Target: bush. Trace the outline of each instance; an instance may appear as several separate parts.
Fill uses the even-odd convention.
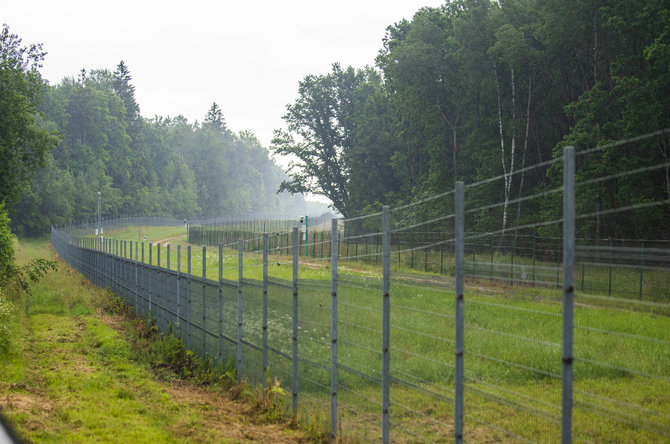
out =
[[[0,288],[0,356],[5,355],[9,350],[11,348],[13,331],[11,327],[12,327],[14,316],[14,305],[9,301]]]
[[[15,263],[14,244],[14,237],[9,228],[10,220],[5,209],[4,202],[0,202],[0,288],[5,287],[8,283],[13,281],[18,288],[26,293],[30,294],[30,290],[28,281],[36,281],[40,279],[50,270],[57,270],[58,263],[55,261],[42,258],[32,259],[26,266],[18,267]]]
[[[5,205],[4,202],[0,202],[0,287],[6,285],[11,278],[16,274],[14,259],[14,245],[13,247],[14,237],[9,228],[10,220],[5,209]]]

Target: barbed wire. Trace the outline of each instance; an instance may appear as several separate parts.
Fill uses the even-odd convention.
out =
[[[348,222],[352,222],[356,221],[370,218],[374,217],[378,217],[382,215],[382,212],[375,212],[377,213],[373,213],[345,219],[346,218],[340,219],[340,220],[346,224]]]
[[[575,359],[580,362],[584,362],[585,363],[626,373],[633,374],[651,379],[653,379],[664,382],[670,382],[670,376],[666,375],[657,375],[642,371],[633,369],[629,367],[624,367],[595,360],[585,358],[580,356],[576,353]]]
[[[389,326],[392,330],[396,330],[427,338],[440,342],[444,342],[450,344],[454,344],[456,341],[449,339],[440,337],[423,332],[418,331],[394,325]],[[405,350],[403,353],[411,353]],[[416,356],[421,356],[420,354]],[[438,362],[440,361],[435,361]]]
[[[581,156],[591,154],[608,149],[643,140],[663,134],[670,133],[670,128],[666,128],[641,135],[630,137],[626,139],[622,139],[614,142],[602,145],[597,146],[592,148],[580,151],[576,151],[576,156]]]
[[[532,444],[536,444],[536,442],[522,436],[514,433],[504,428],[494,425],[482,420],[478,419],[476,416],[468,414],[468,415],[464,414],[464,420],[467,416],[467,419],[478,423],[484,426],[492,429],[504,434],[505,435],[516,439],[520,441]]]
[[[576,399],[574,401],[575,405],[580,406],[587,407],[590,412],[597,414],[600,416],[620,422],[636,428],[642,428],[662,436],[670,436],[670,428],[665,424],[651,424],[642,417],[630,415],[623,412],[609,409],[603,406]]]
[[[577,296],[578,298],[599,300],[608,302],[612,302],[623,303],[631,305],[636,305],[648,307],[653,307],[666,309],[670,309],[670,303],[664,303],[652,301],[648,301],[632,299],[628,298],[620,298],[608,296],[601,295],[597,295],[581,292]]]
[[[647,172],[654,171],[658,169],[668,168],[670,167],[670,163],[663,163],[652,166],[642,167],[624,172],[620,172],[613,174],[599,177],[574,183],[576,188],[592,184],[600,183],[617,178],[626,177]]]
[[[359,348],[368,352],[374,353],[381,356],[383,354],[382,350],[369,347],[359,343],[355,343],[350,341],[345,340],[340,337],[337,342],[354,347]]]
[[[664,345],[670,345],[670,340],[667,340],[655,338],[628,333],[619,332],[600,328],[592,327],[581,326],[577,324],[574,327],[575,329],[593,332],[606,334],[624,338],[632,339]]]
[[[556,348],[560,348],[562,344],[550,342],[527,337],[493,329],[486,328],[473,325],[466,322],[465,327],[469,329],[489,333],[514,339],[516,339],[541,345],[544,345]]]
[[[592,393],[587,391],[575,389],[573,393],[577,394],[595,398],[601,401],[603,401],[640,411],[650,415],[657,416],[667,421],[668,424],[670,424],[670,415],[659,412],[656,410],[650,409],[646,407],[639,404],[635,404],[623,401],[598,394]]]
[[[516,410],[524,412],[545,420],[552,422],[560,426],[561,422],[560,417],[559,417],[547,411],[539,409],[535,409],[520,404],[509,399],[506,399],[493,393],[482,390],[475,387],[470,386],[466,389],[486,399]]]
[[[391,214],[395,211],[399,211],[433,201],[449,195],[454,194],[454,190],[453,189],[427,198],[417,201],[391,208]]]
[[[553,341],[562,315],[560,311],[561,293],[552,289],[562,286],[561,237],[541,236],[533,247],[533,284],[543,289],[530,289],[530,278],[517,278],[518,274],[530,269],[530,236],[524,230],[532,231],[534,243],[539,228],[562,224],[562,219],[550,219],[542,214],[525,214],[520,225],[495,229],[494,220],[481,220],[482,230],[473,225],[466,237],[466,252],[472,260],[466,262],[466,302],[477,310],[466,312],[465,333],[477,341],[469,342],[464,355],[484,369],[471,374],[483,374],[482,380],[466,377],[466,390],[501,412],[526,413],[552,424],[559,424],[557,396],[560,363],[559,343]],[[662,363],[628,358],[626,353],[609,356],[592,343],[613,343],[630,348],[653,344],[652,350],[661,350],[670,344],[664,333],[652,328],[628,331],[624,326],[597,323],[590,313],[581,310],[605,309],[628,313],[643,312],[670,314],[670,299],[662,273],[668,269],[670,249],[658,248],[670,244],[664,240],[655,245],[636,239],[642,245],[583,245],[590,240],[577,239],[577,267],[610,266],[608,291],[618,295],[613,297],[598,287],[607,281],[607,271],[583,269],[595,275],[574,295],[579,312],[573,329],[588,339],[576,355],[577,368],[606,375],[633,375],[655,383],[667,384],[670,379],[663,371]],[[338,221],[338,227],[344,226],[348,236],[339,240],[361,252],[363,241],[377,251],[342,255],[341,246],[339,259],[365,262],[359,268],[346,264],[341,266],[340,294],[339,343],[346,352],[339,355],[338,369],[342,372],[342,399],[356,396],[366,408],[351,410],[362,417],[368,405],[381,406],[374,397],[380,394],[377,387],[381,383],[382,327],[381,319],[382,311],[373,304],[372,293],[381,293],[381,275],[375,267],[381,258],[379,239],[382,232],[367,233],[368,228],[377,231],[381,212]],[[438,417],[421,410],[412,398],[425,399],[432,397],[438,402],[445,402],[444,391],[451,395],[453,360],[445,358],[453,349],[452,331],[445,333],[443,325],[454,326],[454,314],[445,310],[441,292],[432,300],[411,297],[413,293],[407,298],[393,299],[391,329],[394,340],[390,349],[394,362],[391,371],[391,383],[413,394],[409,397],[392,401],[405,417],[420,419],[419,423],[439,424]],[[454,275],[454,239],[444,240],[441,236],[454,236],[450,227],[445,227],[455,214],[434,215],[439,207],[451,208],[454,190],[432,196],[391,209],[394,217],[392,235],[393,284],[414,288],[424,285],[435,289],[453,285],[455,280],[438,281],[436,268],[448,275]],[[299,340],[302,344],[299,377],[307,387],[301,394],[327,408],[330,389],[325,381],[330,369],[326,351],[332,344],[326,333],[330,327],[324,316],[330,313],[330,305],[317,304],[330,288],[299,283],[301,316]],[[607,396],[575,389],[576,405],[612,421],[619,421],[632,427],[668,436],[670,416],[652,403],[619,399],[619,392]],[[272,349],[274,361],[280,361],[276,374],[292,377],[284,368],[290,365],[290,320],[292,305],[289,301],[290,280],[277,285],[282,288],[277,299],[270,290],[270,320],[277,323],[270,327],[273,344],[280,344],[280,349]],[[233,291],[226,290],[225,295],[216,294],[216,280],[200,278],[193,272],[191,289],[195,292],[192,316],[206,316],[208,328],[199,330],[195,322],[192,331],[206,335],[207,347],[211,350],[210,339],[222,336],[212,330],[215,320],[213,308],[224,297],[227,305],[223,309],[232,311]],[[174,310],[169,301],[176,297],[170,283],[163,280],[172,278],[175,250],[169,249],[170,265],[144,267],[141,272],[156,273],[160,280],[149,281],[156,298],[152,304],[163,317],[159,322],[161,330],[169,321],[169,314]],[[253,320],[260,317],[259,300],[259,284],[244,281],[243,285],[253,287],[249,301],[249,319],[244,312],[245,348],[253,350],[244,367],[257,371],[263,366],[258,357],[261,328]],[[666,206],[670,199],[655,197],[643,202],[622,202],[596,212],[585,210],[576,215],[577,222]],[[625,178],[649,175],[670,167],[667,162],[649,166],[639,166],[626,171],[586,178],[575,184],[578,193],[590,186]],[[549,167],[563,161],[557,158],[513,172],[466,185],[469,201],[484,202],[489,188],[478,188],[531,170]],[[555,196],[564,191],[562,186],[513,199],[466,208],[465,213],[472,214]],[[243,270],[254,274],[263,265],[255,256],[263,252],[258,247],[261,236],[244,240],[245,251]],[[472,423],[482,424],[513,439],[529,441],[516,434],[520,430],[535,437],[537,432],[509,426],[510,430],[495,424],[489,424],[480,418],[467,416]],[[516,375],[529,384],[537,383],[536,392],[496,383],[498,373]],[[127,294],[143,297],[142,290],[133,289],[122,272],[119,277],[111,271],[108,278],[114,287]],[[577,152],[578,157],[669,132],[662,131]],[[322,234],[321,241],[316,235],[304,246],[323,256],[331,242]],[[418,425],[408,424],[403,434],[408,439],[428,439]],[[234,254],[226,254],[218,266],[228,271],[239,267]],[[613,284],[611,266],[623,270],[623,276],[633,283]],[[426,274],[414,279],[409,275],[398,278],[398,270],[421,269]],[[211,249],[206,249],[207,275],[218,263]],[[330,257],[304,259],[300,257],[300,266],[311,264],[322,265]],[[547,325],[547,330],[519,328],[520,321]],[[644,275],[646,300],[642,300],[642,274],[648,270],[658,270],[661,277]],[[293,245],[281,245],[271,249],[271,253],[293,252]],[[627,298],[630,288],[638,285],[638,275],[631,270],[639,272],[639,298]],[[514,236],[514,246],[505,238],[493,246],[493,237]],[[196,251],[192,258],[195,273],[202,262]],[[371,420],[369,427],[378,427],[379,417],[368,416],[361,420]],[[479,318],[479,312],[491,312],[496,321]],[[370,280],[356,280],[354,273],[368,273]],[[200,285],[206,292],[205,308],[200,301]],[[127,259],[123,248],[120,261],[115,258],[115,268]],[[79,267],[95,268],[79,257]],[[616,239],[595,239],[595,243],[605,241],[615,243]],[[442,261],[445,249],[447,258],[443,272]],[[347,226],[347,222],[359,222],[365,219],[365,223]],[[276,244],[287,239],[273,237]],[[492,260],[481,260],[489,252]],[[559,209],[551,209],[551,215],[560,213]],[[381,294],[376,294],[374,304],[381,299]],[[488,245],[480,240],[489,236]],[[237,241],[226,245],[235,248]],[[493,219],[495,212],[485,214]],[[548,386],[547,394],[540,392]],[[349,291],[357,288],[365,292]],[[654,211],[664,216],[666,212]],[[426,205],[425,212],[419,205]]]
[[[559,163],[563,161],[562,157],[553,159],[538,163],[531,166],[525,167],[515,171],[511,175],[513,176],[519,174],[526,173],[526,172],[552,165],[555,163]],[[473,188],[474,188],[507,178],[510,174],[503,174],[501,175],[464,185],[464,189],[466,192]]]
[[[479,353],[471,351],[467,351],[467,356],[472,356],[491,361],[501,364],[527,371],[541,375],[551,377],[559,380],[561,376],[559,374],[544,370],[539,369],[510,361]]]
[[[444,221],[455,218],[455,214],[449,214],[447,215],[431,219],[427,221],[418,223],[411,225],[398,228],[391,230],[391,233],[398,233],[422,226]],[[418,233],[412,232],[413,235]]]

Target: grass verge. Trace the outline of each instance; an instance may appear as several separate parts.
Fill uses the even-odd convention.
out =
[[[7,345],[0,354],[0,410],[23,439],[34,442],[233,442],[253,440],[267,442],[299,442],[304,440],[303,433],[294,429],[290,420],[272,413],[272,403],[265,394],[231,384],[225,374],[209,373],[206,363],[191,359],[175,339],[161,336],[148,325],[128,315],[109,292],[95,288],[62,261],[59,272],[50,274],[32,287],[32,296],[10,293],[2,296],[3,306],[13,314],[8,325]],[[48,249],[46,240],[21,242],[17,247],[17,259],[23,263],[37,256],[54,258],[54,254]]]

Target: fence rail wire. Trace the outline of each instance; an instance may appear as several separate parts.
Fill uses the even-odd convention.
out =
[[[464,186],[463,236],[459,238],[458,193],[451,190],[377,213],[333,221],[330,229],[321,223],[318,230],[299,232],[294,221],[188,220],[190,242],[220,246],[216,255],[211,247],[177,248],[93,236],[91,223],[52,229],[52,242],[62,257],[94,283],[118,293],[142,317],[152,316],[162,332],[173,331],[191,350],[222,365],[233,357],[240,375],[263,385],[270,375],[279,379],[300,418],[299,404],[329,415],[332,438],[349,429],[354,440],[396,442],[509,439],[530,442],[556,441],[567,438],[577,441],[670,441],[670,400],[666,397],[670,371],[670,239],[634,239],[624,233],[614,236],[577,236],[573,242],[574,264],[564,262],[564,216],[551,209],[575,187],[577,196],[575,218],[577,232],[616,226],[613,221],[622,217],[651,218],[670,227],[670,199],[660,194],[631,202],[613,200],[597,207],[583,198],[604,184],[651,178],[670,167],[666,162],[630,166],[627,170],[594,176],[580,172],[593,157],[670,131],[663,131],[576,152],[579,167],[569,186],[556,183],[529,196],[519,193],[502,200],[486,196],[500,180],[516,180],[532,170],[563,169],[562,160],[558,158]],[[181,219],[129,217],[104,221],[107,232],[115,227],[181,224]],[[560,290],[567,272],[573,273],[574,307],[566,315],[565,297]],[[464,293],[454,295],[454,285],[464,285]],[[322,277],[330,267],[331,283]],[[575,350],[566,355],[566,340]]]

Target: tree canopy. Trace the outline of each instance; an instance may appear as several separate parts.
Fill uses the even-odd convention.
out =
[[[57,136],[42,125],[43,118],[38,109],[41,102],[44,84],[38,70],[45,55],[40,44],[33,44],[29,46],[22,46],[22,40],[16,35],[10,33],[9,28],[5,23],[0,32],[0,202],[4,202],[10,207],[18,200],[21,190],[30,182],[34,170],[39,166],[43,166],[48,152],[58,141]]]
[[[274,144],[275,153],[297,156],[289,171],[291,179],[281,187],[292,192],[308,191],[327,196],[345,216],[379,210],[382,204],[396,205],[452,189],[455,180],[470,182],[501,175],[505,184],[478,187],[480,202],[502,202],[500,215],[476,218],[481,228],[503,230],[542,210],[551,218],[561,205],[513,202],[521,196],[556,185],[557,175],[551,168],[523,169],[560,155],[562,145],[573,144],[580,150],[670,127],[670,110],[667,98],[670,87],[670,6],[663,0],[600,0],[585,2],[578,0],[452,0],[437,8],[422,8],[410,19],[389,25],[376,61],[377,71],[335,68],[329,75],[309,75],[301,82],[297,100],[286,107],[287,132],[278,131]],[[580,197],[583,210],[590,212],[615,202],[639,202],[646,198],[661,200],[670,198],[669,168],[649,175],[638,185],[623,180],[590,196]],[[669,162],[670,142],[666,134],[635,145],[634,151],[613,157],[607,150],[580,167],[583,175],[610,174],[620,169]],[[642,236],[640,225],[624,219],[582,228],[582,236]],[[657,228],[646,231],[645,236],[668,236]],[[649,220],[661,220],[664,210],[658,209]],[[349,73],[356,83],[337,80]]]
[[[121,61],[115,71],[101,70],[83,71],[75,78],[66,78],[58,84],[44,89],[44,99],[41,106],[43,126],[61,134],[60,143],[42,157],[39,168],[14,207],[13,228],[21,235],[41,235],[52,225],[95,219],[97,208],[97,191],[102,193],[102,217],[109,217],[134,214],[162,214],[180,217],[215,216],[274,215],[299,214],[304,203],[302,197],[293,197],[286,193],[276,194],[277,189],[286,176],[252,134],[245,132],[236,135],[227,129],[221,109],[215,102],[204,117],[202,125],[190,122],[182,116],[146,119],[140,115],[128,66]]]

